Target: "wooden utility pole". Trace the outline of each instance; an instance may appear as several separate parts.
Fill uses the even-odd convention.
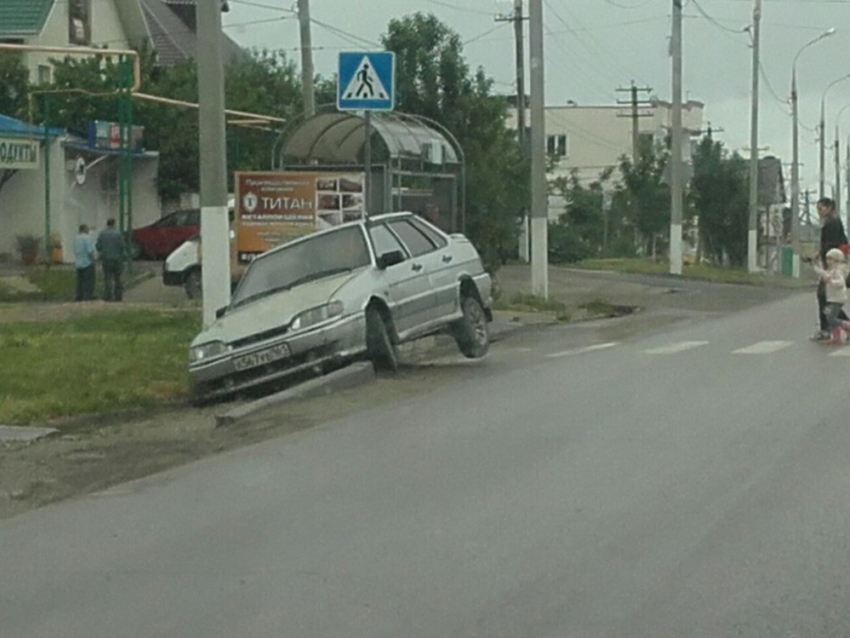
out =
[[[523,22],[527,19],[523,14],[523,0],[514,0],[514,9],[511,15],[499,15],[495,17],[495,22],[513,22],[515,37],[516,80],[517,138],[520,149],[523,153],[527,152],[526,135],[526,108],[525,75],[524,48],[524,31]]]
[[[625,105],[631,105],[631,111],[630,115],[619,115],[619,117],[631,117],[632,121],[632,140],[633,162],[636,166],[639,158],[639,142],[640,138],[639,121],[641,117],[652,117],[652,113],[640,112],[640,106],[651,106],[650,100],[640,100],[638,94],[641,93],[651,93],[652,88],[648,87],[638,87],[633,80],[630,87],[626,88],[618,88],[616,92],[627,92],[631,94],[629,100],[618,100],[618,104]]]

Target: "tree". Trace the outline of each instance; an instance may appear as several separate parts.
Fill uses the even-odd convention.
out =
[[[714,263],[722,264],[727,261],[734,266],[741,266],[745,263],[747,254],[747,232],[749,219],[748,204],[748,163],[736,153],[730,155],[721,142],[714,142],[710,136],[705,136],[698,144],[694,158],[694,176],[689,197],[699,219],[699,232],[705,253]]]
[[[27,119],[28,101],[28,71],[23,62],[20,54],[6,51],[2,51],[0,55],[0,114],[19,119]]]
[[[146,146],[160,152],[158,191],[164,200],[174,200],[182,193],[199,191],[199,145],[198,114],[196,110],[137,100],[134,104],[134,123],[145,127]],[[282,52],[262,50],[233,61],[226,69],[225,89],[227,108],[289,119],[302,111],[300,85],[295,66]],[[55,63],[53,90],[71,91],[60,100],[51,100],[50,125],[63,127],[85,136],[85,127],[90,120],[117,121],[118,66],[111,58],[68,58]],[[196,63],[190,60],[173,66],[161,66],[153,52],[141,50],[142,92],[193,103],[198,99]],[[233,171],[267,169],[271,166],[271,151],[277,136],[277,130],[262,130],[235,126],[228,129],[228,167],[231,181]]]
[[[656,254],[658,236],[670,225],[670,190],[663,182],[664,169],[669,160],[669,151],[666,145],[655,144],[649,139],[643,138],[640,145],[637,162],[626,156],[621,159],[620,168],[622,175],[622,188],[627,199],[629,211],[628,217],[647,253]]]
[[[551,181],[549,189],[564,198],[566,210],[557,221],[549,223],[549,252],[553,261],[572,262],[600,255],[605,242],[606,224],[603,208],[603,192],[604,184],[610,177],[610,172],[606,172],[597,180],[586,187],[581,184],[578,169],[573,169],[568,176],[558,177]]]
[[[390,22],[383,43],[386,49],[396,53],[396,103],[399,111],[427,117],[441,124],[454,134],[463,150],[467,168],[467,232],[491,270],[515,253],[518,228],[518,215],[528,200],[528,165],[519,150],[514,136],[506,127],[507,102],[492,94],[492,82],[481,69],[471,72],[464,58],[460,36],[432,15],[418,13]]]

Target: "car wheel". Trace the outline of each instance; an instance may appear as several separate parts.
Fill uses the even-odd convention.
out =
[[[130,242],[130,256],[132,260],[136,260],[141,259],[144,253],[142,246],[139,242],[134,240]]]
[[[452,325],[452,333],[462,354],[469,358],[480,358],[486,355],[489,347],[489,332],[486,315],[479,301],[474,296],[468,295],[461,298],[461,309],[464,317]]]
[[[391,338],[387,323],[378,310],[374,308],[369,308],[366,313],[367,356],[372,363],[375,370],[393,372],[398,369],[398,357],[396,347]]]
[[[196,268],[188,273],[184,281],[184,289],[188,298],[191,299],[200,299],[202,296],[202,284],[201,271]]]

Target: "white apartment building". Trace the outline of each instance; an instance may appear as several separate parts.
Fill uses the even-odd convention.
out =
[[[582,183],[588,184],[596,180],[604,170],[614,167],[617,180],[617,168],[623,155],[631,155],[633,147],[632,139],[633,125],[631,105],[593,106],[570,105],[550,106],[545,108],[545,121],[547,153],[559,159],[550,178],[568,175],[573,169],[577,169]],[[670,131],[672,123],[672,104],[653,99],[650,105],[639,107],[638,134],[663,140]],[[683,127],[694,136],[702,132],[704,103],[689,100],[683,107]],[[554,219],[564,212],[563,202],[553,196],[550,200],[549,216]],[[516,109],[512,107],[508,115],[508,126],[515,129],[517,117]],[[686,158],[690,156],[689,136],[686,134],[683,152]],[[530,122],[530,114],[526,114],[526,123]]]

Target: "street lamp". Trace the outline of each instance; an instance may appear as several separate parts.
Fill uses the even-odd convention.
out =
[[[828,91],[834,86],[843,80],[850,79],[850,73],[835,80],[829,84],[823,92],[820,109],[819,138],[820,136],[819,147],[820,156],[819,159],[819,198],[825,197],[825,102]]]
[[[792,83],[791,92],[792,114],[792,145],[793,149],[792,170],[792,200],[791,204],[792,212],[791,228],[793,257],[792,262],[792,276],[798,279],[800,275],[800,248],[799,199],[799,142],[798,119],[798,102],[796,72],[796,64],[803,51],[821,40],[834,34],[836,28],[830,28],[800,48],[795,57],[792,64]]]

